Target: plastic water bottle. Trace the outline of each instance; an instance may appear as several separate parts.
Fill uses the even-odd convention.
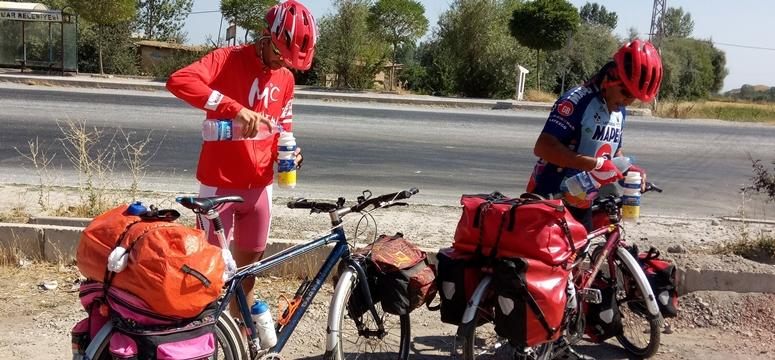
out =
[[[202,124],[202,137],[204,141],[244,140],[240,124],[228,119],[220,119],[216,120],[204,120]],[[270,127],[265,126],[265,124],[260,124],[256,136],[248,139],[260,140],[272,136],[278,132],[277,125],[273,125]]]
[[[622,219],[633,221],[638,219],[640,210],[641,186],[642,180],[640,172],[629,171],[624,180],[622,202]]]
[[[296,185],[296,171],[295,158],[296,142],[292,132],[281,132],[278,143],[278,185],[282,188],[294,188]]]
[[[561,190],[567,199],[570,197],[571,203],[582,201],[590,201],[595,199],[599,194],[599,189],[600,185],[589,173],[584,171],[564,180],[561,185]],[[625,172],[632,166],[630,157],[619,156],[612,159],[612,161],[620,172]]]
[[[257,300],[251,308],[251,313],[254,324],[257,331],[259,346],[260,349],[268,349],[276,345],[277,341],[274,324],[269,307],[263,300]]]
[[[565,179],[561,185],[561,190],[566,198],[572,202],[570,203],[594,200],[598,195],[598,183],[591,176],[588,172],[582,171],[575,175]]]
[[[630,157],[622,156],[618,156],[620,157],[613,157],[612,161],[619,171],[623,173],[627,171],[631,166],[632,165],[632,161]]]

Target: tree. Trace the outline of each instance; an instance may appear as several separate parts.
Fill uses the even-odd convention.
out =
[[[318,23],[320,30],[320,36],[316,57],[320,65],[321,80],[326,82],[326,74],[334,74],[334,86],[352,88],[372,88],[375,75],[381,70],[389,50],[388,44],[384,42],[369,29],[368,22],[370,0],[334,0],[334,6],[336,13],[322,18]]]
[[[139,30],[143,32],[145,38],[155,40],[177,42],[181,43],[185,41],[185,33],[183,30],[184,22],[191,12],[193,4],[193,0],[137,0],[138,8],[137,26]]]
[[[424,35],[428,28],[428,21],[424,14],[425,9],[420,2],[413,0],[378,0],[370,9],[370,14],[368,19],[370,27],[384,40],[391,45],[392,53],[392,60],[393,64],[398,63],[398,53],[401,45],[414,43],[417,39]],[[390,83],[391,90],[394,80],[394,68],[391,66]]]
[[[672,37],[683,38],[689,37],[693,31],[694,23],[691,17],[691,14],[687,12],[685,14],[682,7],[676,8],[671,7],[666,10],[663,20],[664,32],[663,36],[668,38]]]
[[[98,25],[98,40],[99,66],[100,74],[104,74],[102,46],[103,29],[107,26],[113,26],[131,20],[136,14],[136,9],[134,0],[71,0],[70,3],[74,10],[85,20]]]
[[[557,80],[553,87],[554,93],[559,93],[573,86],[581,84],[587,80],[598,71],[606,63],[610,61],[612,54],[618,49],[619,41],[609,28],[605,25],[582,23],[574,34],[569,48],[558,50],[556,56],[550,56],[547,65],[548,73],[554,76]],[[563,74],[565,77],[565,87],[561,87]]]
[[[612,30],[616,28],[618,20],[618,15],[614,12],[608,12],[605,7],[596,3],[586,3],[579,11],[581,20],[583,23],[590,24],[602,25]]]
[[[719,80],[717,72],[718,68],[714,63],[714,58],[718,62],[719,52],[710,42],[688,38],[666,38],[661,48],[664,71],[663,80],[659,96],[682,100],[694,100],[708,98],[710,94],[715,92],[719,82],[723,82],[723,77]]]
[[[540,50],[556,50],[565,45],[569,35],[573,33],[578,27],[580,20],[579,14],[574,6],[566,0],[536,0],[523,4],[514,11],[509,25],[512,35],[523,45],[536,51],[536,61],[539,65],[537,71],[538,87],[540,91]]]
[[[519,45],[508,32],[508,25],[511,14],[519,5],[519,0],[455,0],[449,9],[441,15],[433,35],[419,46],[416,58],[421,67],[410,68],[407,74],[401,77],[413,91],[441,95],[460,95],[472,97],[510,97],[515,95],[516,64],[530,68],[534,66],[529,55],[529,49]]]
[[[220,10],[224,17],[231,20],[238,26],[245,29],[245,42],[247,42],[250,31],[260,34],[266,26],[264,19],[267,10],[278,2],[275,0],[221,0]]]
[[[723,86],[724,80],[728,74],[728,70],[726,67],[726,58],[725,54],[722,50],[718,49],[709,41],[712,53],[711,54],[711,63],[713,67],[714,77],[713,83],[711,87],[710,92],[715,94],[720,92]]]

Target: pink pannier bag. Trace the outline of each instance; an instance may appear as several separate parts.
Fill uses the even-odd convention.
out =
[[[72,331],[74,349],[84,350],[102,326],[109,321],[113,322],[114,330],[110,337],[109,351],[114,359],[138,359],[183,360],[205,359],[211,357],[215,351],[215,306],[209,306],[199,315],[190,319],[184,319],[166,316],[153,312],[144,301],[128,292],[112,287],[106,291],[103,282],[88,281],[81,284],[80,291],[80,299],[89,316],[76,324]]]

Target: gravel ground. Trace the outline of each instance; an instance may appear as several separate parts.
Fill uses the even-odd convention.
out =
[[[0,354],[2,359],[27,359],[38,360],[67,358],[70,352],[69,331],[73,324],[84,316],[77,298],[77,270],[72,266],[12,262],[0,265]],[[725,292],[695,292],[681,297],[681,312],[678,318],[668,321],[669,334],[664,334],[657,359],[774,359],[775,353],[771,345],[775,337],[775,296],[764,294],[741,294]],[[649,246],[659,247],[665,256],[675,259],[681,266],[738,271],[773,272],[773,266],[752,262],[733,255],[713,255],[715,249],[738,238],[742,232],[772,234],[775,225],[710,219],[670,218],[652,214],[626,226],[628,242],[637,244],[644,250]],[[429,249],[449,246],[459,214],[459,208],[446,206],[413,205],[374,212],[378,233],[402,232],[410,239]],[[332,290],[330,284],[322,289],[283,353],[286,359],[316,358],[323,352],[327,306]],[[455,328],[440,322],[437,313],[419,310],[412,314],[415,359],[448,359]],[[309,215],[301,210],[291,210],[283,207],[284,200],[276,200],[271,239],[299,239],[312,238],[328,228],[327,215]],[[7,199],[0,208],[0,213],[7,214],[15,207],[19,213],[41,213],[40,209],[30,205],[35,203],[35,192],[27,187],[0,185],[0,198]],[[299,283],[292,279],[261,278],[258,283],[261,296],[271,300],[283,292],[293,293]],[[584,344],[579,349],[600,359],[626,359],[617,343],[600,345]],[[65,203],[75,195],[57,191],[50,196],[51,203]],[[147,195],[149,201],[166,206],[171,206],[169,195]],[[356,238],[362,242],[374,233],[373,223],[359,225],[359,229],[370,229]],[[46,290],[40,286],[43,282],[57,280],[57,289]],[[354,235],[357,219],[348,219],[347,228]]]

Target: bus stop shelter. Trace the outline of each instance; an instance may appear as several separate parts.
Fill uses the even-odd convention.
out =
[[[60,10],[51,10],[46,5],[38,3],[21,3],[0,1],[0,47],[0,66],[20,68],[23,72],[26,68],[37,69],[43,69],[48,71],[77,72],[77,16]]]

